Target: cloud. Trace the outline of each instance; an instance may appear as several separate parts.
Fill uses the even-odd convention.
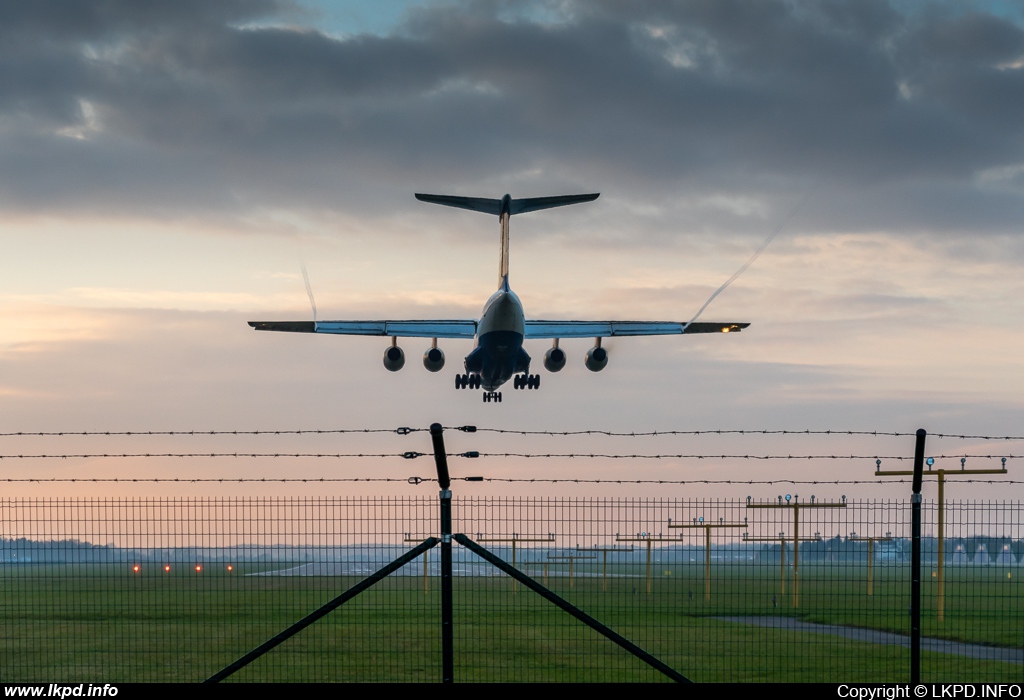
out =
[[[829,230],[1015,231],[1023,208],[1020,189],[986,190],[975,175],[1024,164],[1024,127],[1021,123],[1024,33],[1012,19],[982,12],[961,13],[944,4],[910,12],[884,2],[742,3],[685,0],[673,3],[537,3],[515,10],[498,2],[419,5],[390,35],[335,35],[308,24],[312,15],[273,3],[79,3],[6,5],[0,56],[0,156],[9,165],[0,176],[0,206],[10,211],[98,211],[171,217],[200,212],[243,215],[257,207],[378,213],[412,205],[408,191],[427,186],[470,192],[488,182],[535,192],[592,187],[659,208],[683,193],[705,201],[761,201],[757,214],[782,212],[813,183],[825,182],[833,193],[810,221]],[[725,213],[709,225],[741,230]]]
[[[876,0],[813,2],[419,2],[386,32],[355,34],[289,3],[105,2],[5,3],[0,10],[0,206],[5,218],[0,386],[7,429],[165,429],[488,424],[524,428],[849,428],[1014,433],[1020,422],[1020,231],[1024,202],[1020,83],[1024,64],[1020,18],[944,2],[919,8]],[[608,370],[593,375],[581,363],[590,340],[565,341],[570,364],[538,393],[510,392],[502,406],[481,408],[480,395],[452,390],[451,375],[472,343],[443,341],[450,366],[435,376],[418,366],[428,340],[402,340],[409,366],[396,376],[381,367],[384,339],[254,333],[244,322],[254,318],[309,318],[298,262],[307,261],[321,318],[473,317],[493,288],[496,222],[417,204],[412,191],[528,195],[601,190],[595,204],[516,218],[513,228],[512,275],[529,317],[687,319],[809,190],[808,204],[754,267],[714,303],[705,317],[754,322],[748,332],[722,337],[615,339]],[[186,463],[46,464],[50,474],[256,475],[429,474],[430,464]],[[621,464],[479,462],[485,475],[622,475]],[[639,466],[631,476],[750,475],[749,463]],[[453,434],[453,449],[476,449],[501,442]],[[836,476],[847,466],[830,463],[800,473]],[[549,343],[531,340],[526,349],[537,359]],[[714,446],[747,451],[742,441]]]

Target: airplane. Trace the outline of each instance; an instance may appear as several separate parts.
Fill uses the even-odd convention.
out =
[[[557,373],[566,365],[566,354],[559,346],[559,339],[595,337],[595,344],[585,355],[585,366],[594,373],[603,370],[608,362],[607,350],[601,346],[602,338],[613,337],[737,332],[750,325],[744,322],[688,322],[526,320],[521,302],[509,285],[509,223],[512,215],[596,200],[600,193],[513,199],[510,195],[495,199],[416,193],[415,197],[421,201],[499,216],[500,226],[500,253],[498,290],[486,301],[480,319],[448,320],[321,321],[250,321],[249,325],[258,331],[272,331],[391,337],[392,341],[384,352],[383,363],[387,370],[395,372],[403,368],[406,356],[397,343],[398,338],[432,338],[431,347],[424,353],[423,364],[429,372],[439,372],[445,365],[445,355],[436,343],[439,338],[475,339],[475,347],[464,359],[465,372],[455,375],[455,389],[483,389],[483,402],[502,402],[500,388],[512,378],[515,390],[535,390],[540,388],[540,374],[530,374],[531,358],[522,346],[525,339],[550,339],[554,343],[544,356],[543,365],[548,372]]]

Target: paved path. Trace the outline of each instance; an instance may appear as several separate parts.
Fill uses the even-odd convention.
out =
[[[776,629],[834,635],[862,642],[910,647],[910,637],[905,635],[869,629],[806,622],[792,618],[779,616],[714,617],[719,620]],[[1022,664],[1024,660],[1024,650],[966,643],[939,639],[921,637],[921,650],[949,654],[972,658]]]

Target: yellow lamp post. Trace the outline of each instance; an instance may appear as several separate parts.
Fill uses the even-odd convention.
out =
[[[712,529],[737,528],[747,529],[746,518],[743,523],[726,523],[722,517],[717,523],[704,520],[704,517],[698,518],[694,518],[692,523],[673,523],[670,519],[668,527],[671,529],[703,529],[705,534],[705,600],[710,602],[711,596],[711,576],[710,572],[711,552],[711,533]]]
[[[864,541],[868,542],[868,579],[867,596],[873,596],[873,546],[876,541],[880,542],[885,541],[892,541],[894,538],[888,533],[883,537],[869,537],[859,536],[851,532],[847,540],[853,542]]]
[[[423,552],[423,572],[422,576],[423,580],[423,588],[424,594],[429,594],[429,549]],[[404,542],[414,542],[419,543],[423,541],[424,537],[412,537],[409,533],[405,533]]]
[[[784,532],[780,532],[778,536],[758,537],[751,537],[746,533],[743,534],[743,542],[780,542],[780,595],[785,595],[786,546],[787,538]],[[804,540],[807,541],[821,541],[820,536],[813,540]]]
[[[642,532],[634,536],[623,536],[616,534],[616,542],[642,542],[646,543],[646,591],[649,596],[652,590],[651,583],[651,550],[652,544],[655,539],[652,534],[646,532]],[[664,541],[660,532],[656,539],[659,541]]]
[[[487,536],[477,533],[476,542],[501,543],[511,543],[512,551],[512,563],[513,568],[517,568],[517,544],[525,542],[528,543],[534,543],[539,542],[550,543],[555,541],[554,535],[550,534],[545,537],[524,537],[515,532],[510,536],[501,535]],[[513,592],[517,593],[517,582],[513,578],[512,583]]]
[[[601,552],[603,560],[602,571],[602,590],[607,592],[607,558],[609,552],[616,553],[629,553],[634,550],[634,546],[624,547],[613,545],[602,547],[595,546],[589,548],[585,547],[582,548],[577,546],[576,552]]]
[[[799,548],[800,544],[799,525],[799,514],[801,509],[840,508],[846,508],[845,495],[841,503],[815,503],[813,495],[810,503],[799,503],[799,495],[792,497],[787,493],[784,503],[781,495],[778,503],[751,503],[749,496],[746,508],[765,509],[790,509],[793,514],[793,539],[794,543],[793,554],[793,608],[799,608]]]
[[[1002,458],[1002,469],[965,469],[966,458],[961,458],[961,470],[938,469],[933,471],[934,458],[929,457],[926,461],[929,470],[923,473],[923,477],[936,476],[938,485],[937,544],[938,548],[937,577],[937,618],[939,622],[944,622],[944,516],[945,506],[944,491],[945,477],[950,476],[960,476],[986,474],[1006,474],[1006,458]],[[913,476],[913,471],[904,471],[900,470],[892,471],[881,469],[881,460],[876,460],[876,476]]]
[[[577,560],[596,560],[597,556],[587,556],[574,554],[556,555],[549,554],[548,559],[552,561],[568,561],[569,567],[569,584],[570,588],[574,588],[574,562]]]

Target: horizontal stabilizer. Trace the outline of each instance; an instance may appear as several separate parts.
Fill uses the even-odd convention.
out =
[[[507,203],[509,215],[524,213],[573,204],[593,201],[599,197],[599,193],[514,199],[507,195],[501,199],[493,199],[416,193],[415,197],[420,201],[485,213],[500,216],[503,212],[503,208]]]
[[[415,196],[420,201],[486,213],[498,216],[501,211],[502,200],[496,199],[479,198],[443,195],[437,195],[416,193]]]
[[[599,193],[592,193],[590,194],[566,195],[530,198],[514,199],[511,202],[510,214],[517,214],[579,203],[594,201],[599,197]]]

